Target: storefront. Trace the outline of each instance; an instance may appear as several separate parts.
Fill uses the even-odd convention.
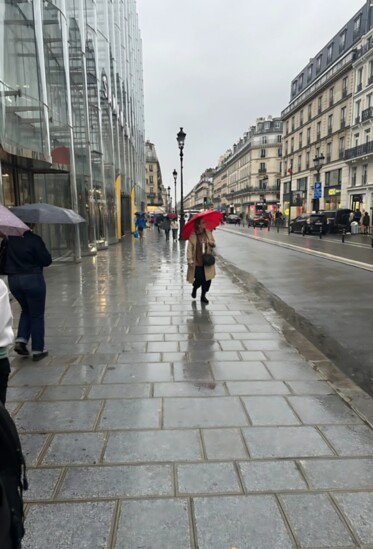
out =
[[[341,207],[341,185],[334,186],[328,186],[324,187],[324,210],[332,210],[337,209]]]
[[[355,194],[350,195],[350,202],[349,207],[354,211],[359,210],[362,212],[366,210],[366,193],[359,193],[359,194],[355,192]]]

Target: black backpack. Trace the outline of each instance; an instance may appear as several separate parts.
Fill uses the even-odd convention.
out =
[[[24,457],[22,453],[21,445],[15,424],[7,411],[0,401],[0,545],[1,549],[21,549],[21,541],[24,535],[23,491],[28,489],[28,485],[26,475],[26,469]]]

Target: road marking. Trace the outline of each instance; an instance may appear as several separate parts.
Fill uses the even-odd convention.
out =
[[[254,235],[245,234],[226,228],[220,230],[251,239],[256,241],[265,243],[270,244],[274,244],[278,246],[300,252],[309,255],[311,255],[337,262],[342,264],[351,266],[355,267],[372,272],[373,272],[373,265],[366,263],[336,256],[328,253],[315,250],[306,249],[302,247],[292,244],[280,242],[276,240],[267,239],[269,238],[264,239]]]

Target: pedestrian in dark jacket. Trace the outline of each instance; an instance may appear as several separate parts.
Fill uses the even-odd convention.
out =
[[[369,233],[370,221],[370,217],[368,213],[369,212],[365,212],[362,218],[362,224],[364,228],[364,234],[368,234]]]
[[[162,227],[165,232],[166,238],[166,240],[169,240],[171,226],[171,222],[169,218],[167,217],[165,217],[163,221]]]
[[[41,237],[29,230],[22,236],[9,236],[6,242],[6,249],[5,272],[8,276],[9,289],[21,306],[21,312],[15,346],[14,350],[19,354],[26,356],[30,354],[27,346],[30,336],[32,344],[32,357],[34,361],[38,361],[47,356],[48,352],[44,345],[44,336],[45,328],[44,321],[46,294],[46,286],[43,274],[43,268],[51,265],[52,259]]]

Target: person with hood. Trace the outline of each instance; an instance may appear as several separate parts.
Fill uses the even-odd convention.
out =
[[[1,278],[0,281],[0,312],[1,310],[0,319],[0,402],[5,405],[9,374],[10,374],[10,365],[8,357],[8,346],[13,343],[14,337],[12,326],[13,320],[9,299],[9,292],[7,286]]]
[[[45,320],[44,322],[46,295],[46,286],[42,268],[49,266],[52,262],[52,258],[41,237],[31,231],[32,224],[29,229],[21,236],[9,236],[4,244],[4,239],[1,246],[6,245],[5,272],[8,276],[9,289],[21,307],[21,312],[14,350],[19,354],[25,356],[30,354],[27,346],[30,336],[32,343],[32,357],[34,361],[38,361],[49,355],[44,346]]]

